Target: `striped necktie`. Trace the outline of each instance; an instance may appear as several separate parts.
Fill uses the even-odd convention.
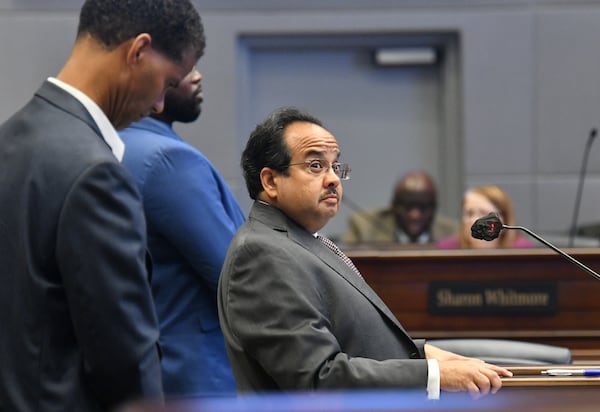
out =
[[[321,235],[317,235],[317,239],[318,239],[329,249],[341,259],[348,266],[362,279],[364,280],[363,276],[361,275],[359,271],[353,263],[341,250],[334,242],[327,238]]]

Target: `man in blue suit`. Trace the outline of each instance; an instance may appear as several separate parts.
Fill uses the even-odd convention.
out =
[[[161,331],[162,365],[164,390],[167,396],[200,396],[235,391],[235,382],[230,368],[218,319],[216,293],[220,271],[231,239],[245,220],[243,213],[223,177],[203,154],[180,138],[171,127],[174,122],[192,122],[200,116],[202,99],[201,74],[194,68],[177,87],[166,93],[164,111],[136,123],[120,133],[126,147],[123,164],[133,173],[141,192],[147,220],[149,245],[154,267],[152,285]]]
[[[191,2],[184,0],[87,0],[82,6],[76,40],[69,58],[57,76],[44,82],[29,102],[0,127],[0,316],[0,411],[48,412],[113,410],[123,404],[141,398],[163,398],[158,343],[159,332],[146,266],[146,232],[140,194],[130,174],[120,165],[124,147],[115,129],[123,128],[152,111],[162,111],[166,86],[178,84],[192,68],[201,50],[200,19]]]

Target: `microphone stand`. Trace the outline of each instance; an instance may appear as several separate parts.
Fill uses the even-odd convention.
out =
[[[597,129],[593,128],[590,132],[586,145],[579,178],[578,188],[572,221],[569,236],[569,247],[573,247],[574,239],[576,234],[577,228],[577,223],[580,206],[582,195],[582,191],[586,172],[587,164],[592,143],[597,135]]]
[[[523,231],[561,255],[562,256],[582,269],[592,276],[599,280],[600,280],[600,275],[590,268],[571,256],[549,242],[539,236],[530,230],[522,226],[514,226],[502,225],[502,229],[514,229]]]

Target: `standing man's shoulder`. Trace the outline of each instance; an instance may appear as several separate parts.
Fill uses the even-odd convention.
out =
[[[167,124],[152,118],[147,117],[137,122],[133,123],[128,127],[118,132],[126,147],[124,159],[133,156],[146,155],[154,152],[164,146],[172,145],[181,140],[175,133],[171,127]]]
[[[6,139],[13,139],[8,144],[18,145],[22,149],[27,151],[37,163],[36,169],[31,172],[53,171],[54,177],[72,178],[99,164],[112,164],[119,169],[119,163],[102,137],[99,130],[89,113],[78,100],[49,82],[45,82],[36,93],[34,97],[18,112],[0,127],[0,134]]]
[[[196,179],[200,178],[199,173],[204,173],[203,169],[212,169],[212,165],[205,155],[178,136],[169,124],[151,118],[146,118],[119,132],[125,146],[125,151],[123,159],[123,164],[135,178],[142,191],[146,188],[149,180],[158,180],[162,181],[173,179],[180,181],[188,177]]]
[[[166,155],[170,152],[186,152],[202,159],[208,162],[208,159],[197,149],[185,141],[174,131],[170,125],[159,120],[148,117],[133,124],[129,127],[120,131],[119,134],[126,146],[124,161],[127,164],[140,158],[146,158],[152,156],[162,156]]]

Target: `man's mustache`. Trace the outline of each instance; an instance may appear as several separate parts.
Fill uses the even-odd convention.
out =
[[[321,200],[322,200],[334,194],[339,201],[339,196],[336,189],[330,189],[322,195],[320,199]]]

